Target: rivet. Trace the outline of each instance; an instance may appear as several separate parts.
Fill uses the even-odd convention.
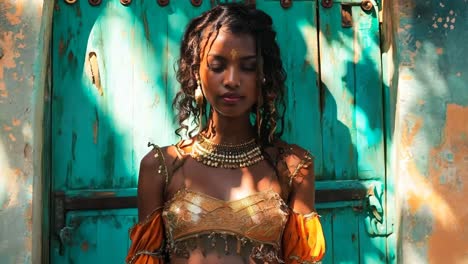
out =
[[[169,4],[169,0],[157,0],[157,3],[161,6],[167,6]]]
[[[373,7],[373,6],[372,2],[368,0],[365,0],[361,2],[361,8],[365,11],[370,11]]]
[[[280,3],[283,8],[287,8],[291,7],[292,3],[292,0],[281,0]]]
[[[89,4],[93,6],[97,6],[100,5],[102,1],[100,0],[88,0]]]
[[[331,8],[333,4],[333,0],[322,0],[322,1],[321,3],[324,8]]]
[[[126,6],[130,5],[132,1],[130,0],[120,0],[120,3],[125,6]]]
[[[197,7],[201,6],[202,2],[202,0],[191,0],[192,5],[196,7]]]

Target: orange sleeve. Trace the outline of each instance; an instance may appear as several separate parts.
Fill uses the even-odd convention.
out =
[[[323,257],[325,253],[325,241],[320,221],[318,216],[315,212],[313,215],[304,215],[291,212],[283,234],[282,244],[284,259],[287,264],[310,263],[314,263],[320,261]]]
[[[148,220],[141,223],[136,224],[130,231],[131,246],[126,258],[126,263],[131,264],[162,264],[164,261],[164,253],[163,244],[164,236],[162,216],[162,210],[159,209],[149,216]]]

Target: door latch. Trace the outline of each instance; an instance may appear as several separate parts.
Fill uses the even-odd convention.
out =
[[[391,227],[387,226],[387,217],[384,210],[385,200],[384,193],[384,185],[381,183],[376,183],[368,188],[367,199],[365,221],[366,229],[369,235],[374,236],[385,236],[391,234],[393,231]]]

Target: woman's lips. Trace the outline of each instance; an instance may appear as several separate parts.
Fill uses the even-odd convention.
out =
[[[223,94],[221,97],[224,101],[224,102],[232,104],[233,103],[235,103],[241,100],[242,98],[243,97],[239,95],[234,93],[225,93],[227,94]]]

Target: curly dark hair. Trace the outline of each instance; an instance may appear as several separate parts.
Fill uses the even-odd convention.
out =
[[[259,106],[260,111],[252,111],[252,115],[255,115],[256,123],[261,119],[258,138],[263,145],[268,144],[281,137],[283,130],[285,106],[284,98],[286,74],[281,60],[279,47],[276,41],[276,33],[272,27],[272,18],[264,12],[252,6],[241,4],[223,4],[215,7],[192,20],[188,25],[183,36],[180,49],[180,57],[178,61],[177,79],[182,86],[174,100],[173,105],[178,112],[177,118],[179,125],[176,134],[182,137],[183,130],[190,138],[200,125],[200,115],[205,115],[204,111],[200,111],[197,107],[194,94],[197,87],[196,75],[199,69],[202,55],[206,48],[210,49],[221,27],[225,28],[234,34],[247,34],[252,35],[256,43],[257,55],[257,86],[261,91],[261,96]],[[191,117],[197,126],[190,132],[186,121]],[[208,41],[215,34],[211,44],[206,41],[202,41],[205,37]],[[256,117],[257,112],[261,115]]]

